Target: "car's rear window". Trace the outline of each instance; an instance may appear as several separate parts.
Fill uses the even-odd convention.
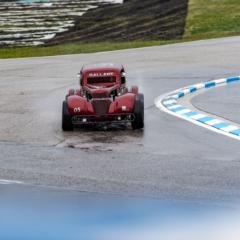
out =
[[[87,81],[89,82],[87,83],[93,85],[96,84],[111,83],[115,83],[116,81],[116,77],[114,76],[106,76],[102,77],[89,77]]]

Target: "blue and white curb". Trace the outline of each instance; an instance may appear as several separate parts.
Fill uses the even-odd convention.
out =
[[[240,140],[240,127],[232,124],[226,120],[219,119],[215,117],[211,116],[207,114],[203,114],[185,107],[179,104],[178,100],[188,95],[196,92],[201,89],[207,89],[223,85],[234,82],[240,81],[240,76],[236,76],[238,77],[233,77],[215,80],[201,83],[194,85],[189,86],[161,96],[155,99],[155,105],[163,111],[175,116],[186,120],[200,126],[204,127],[208,129],[238,140]]]

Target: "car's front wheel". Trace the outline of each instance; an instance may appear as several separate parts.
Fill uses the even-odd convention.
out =
[[[69,113],[67,103],[66,101],[63,101],[62,108],[62,130],[65,131],[71,131],[73,130],[73,126],[71,116]]]
[[[140,129],[144,128],[144,95],[142,94],[137,94],[136,97],[135,101],[134,112],[133,112],[135,117],[134,121],[132,123],[132,128],[135,129]]]

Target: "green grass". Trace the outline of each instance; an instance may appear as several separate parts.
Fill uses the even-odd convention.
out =
[[[15,58],[24,57],[47,56],[60,55],[67,54],[88,53],[117,50],[131,48],[135,48],[166,44],[184,41],[230,36],[240,35],[240,4],[239,0],[189,0],[189,10],[186,22],[185,36],[181,39],[170,41],[144,41],[122,42],[115,43],[111,42],[91,43],[82,43],[82,42],[70,44],[63,44],[55,46],[41,47],[30,47],[8,48],[0,48],[0,58]]]
[[[149,46],[160,45],[168,43],[177,42],[175,41],[135,41],[131,42],[123,42],[113,43],[109,42],[91,43],[82,43],[62,44],[53,46],[31,47],[4,48],[0,48],[0,58],[15,58],[30,57],[47,56],[62,55],[66,54],[89,53],[117,50],[132,48],[146,47]]]
[[[187,19],[186,28],[184,39],[192,39],[192,40],[213,38],[218,37],[231,36],[240,34],[240,0],[189,0],[189,11]]]

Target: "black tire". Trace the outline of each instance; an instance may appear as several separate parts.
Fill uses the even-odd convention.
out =
[[[65,101],[63,101],[62,110],[62,130],[65,131],[72,131],[73,129],[72,119],[70,114],[69,113],[67,105],[67,102]]]
[[[144,128],[144,95],[142,94],[137,94],[136,97],[135,101],[134,112],[133,112],[135,117],[134,121],[132,123],[132,127],[135,131],[135,129],[140,129]]]

